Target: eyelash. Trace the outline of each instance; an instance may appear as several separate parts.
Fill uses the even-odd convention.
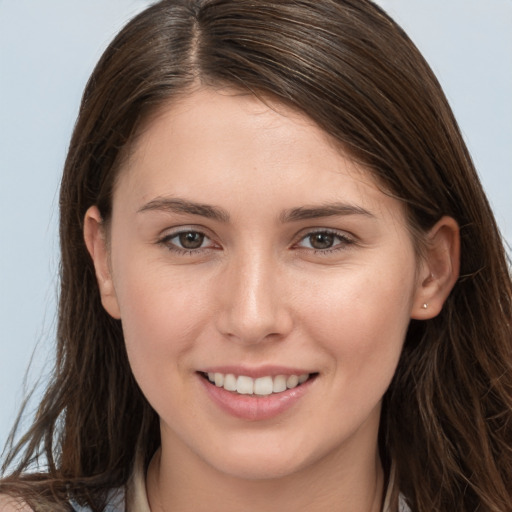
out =
[[[353,245],[357,242],[353,238],[337,231],[323,228],[310,231],[300,237],[297,242],[293,244],[293,247],[313,252],[313,254],[328,255],[347,248],[347,246]],[[185,229],[173,233],[167,234],[156,242],[162,245],[169,250],[179,255],[188,256],[194,256],[201,252],[218,249],[213,246],[201,247],[190,249],[182,247],[171,241],[183,235],[192,234],[204,237],[201,242],[201,246],[206,241],[212,241],[203,231],[192,229]],[[334,246],[321,249],[317,249],[313,247],[302,247],[298,244],[316,235],[326,235],[331,236],[339,242],[332,245]]]
[[[317,249],[313,247],[304,248],[307,250],[313,251],[314,254],[325,255],[329,255],[345,249],[349,246],[356,244],[356,240],[344,233],[343,234],[335,230],[325,229],[318,229],[308,232],[303,236],[299,240],[295,245],[297,245],[301,242],[311,238],[316,235],[326,235],[331,236],[339,242],[332,245],[334,246],[323,249]]]
[[[204,237],[202,241],[201,246],[206,240],[211,242],[211,238],[207,236],[204,232],[196,229],[185,229],[172,233],[166,235],[156,242],[166,247],[169,251],[173,252],[179,255],[190,256],[196,255],[200,252],[211,250],[216,248],[214,247],[200,247],[192,249],[182,247],[171,241],[183,235],[191,234],[198,235]]]

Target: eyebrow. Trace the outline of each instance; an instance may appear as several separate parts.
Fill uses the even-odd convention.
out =
[[[141,207],[137,212],[156,211],[160,211],[174,213],[180,213],[196,215],[226,223],[230,221],[230,216],[228,212],[221,208],[210,205],[177,198],[155,198]],[[359,206],[345,203],[329,203],[329,204],[309,206],[303,206],[286,210],[281,213],[279,218],[282,223],[294,222],[311,219],[334,216],[362,215],[371,218],[375,217],[373,213]]]
[[[299,207],[284,211],[280,216],[280,220],[284,223],[333,216],[361,215],[371,218],[375,218],[375,215],[369,211],[359,206],[343,203],[331,203],[323,205],[307,207],[309,206]]]
[[[196,215],[222,222],[229,222],[229,214],[224,210],[218,207],[177,198],[157,198],[147,203],[138,210],[138,212],[157,211],[161,211],[173,213],[180,213]]]

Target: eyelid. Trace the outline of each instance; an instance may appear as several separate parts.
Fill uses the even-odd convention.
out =
[[[209,229],[201,225],[185,224],[186,225],[169,226],[159,232],[157,236],[158,239],[166,238],[170,236],[174,236],[178,235],[182,233],[191,232],[195,232],[203,234],[209,238],[213,238],[213,235]]]

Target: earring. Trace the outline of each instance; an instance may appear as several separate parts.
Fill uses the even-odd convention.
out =
[[[423,309],[427,309],[428,307],[428,303],[424,303],[422,306]]]

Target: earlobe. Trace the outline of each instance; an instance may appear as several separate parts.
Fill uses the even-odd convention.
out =
[[[418,278],[418,283],[411,317],[415,319],[426,320],[438,315],[458,278],[460,266],[460,239],[459,226],[453,218],[446,216],[440,219],[428,233],[425,252],[423,256]]]
[[[109,261],[109,252],[106,237],[105,229],[101,215],[97,207],[93,206],[87,210],[84,220],[84,238],[89,253],[93,261],[97,280],[103,306],[105,309],[113,318],[120,319],[120,313],[111,272]]]

